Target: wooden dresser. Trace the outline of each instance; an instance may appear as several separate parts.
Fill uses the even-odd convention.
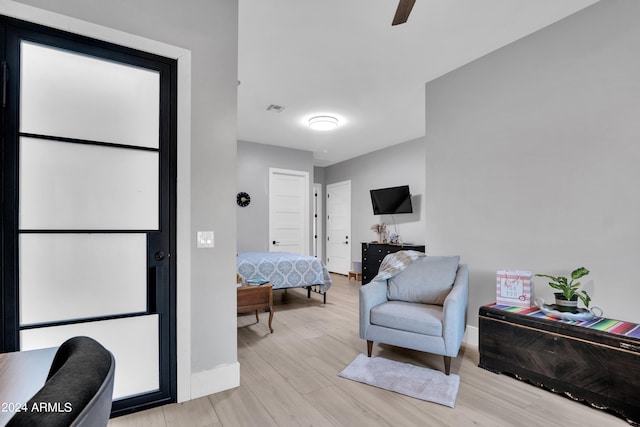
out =
[[[413,250],[421,252],[425,251],[425,245],[413,245],[407,244],[403,245],[393,244],[367,243],[362,243],[362,285],[369,283],[378,273],[379,267],[384,257],[389,254],[404,250]]]
[[[634,425],[640,424],[640,332],[638,325],[604,318],[575,324],[543,317],[537,308],[528,309],[510,308],[503,306],[482,306],[479,310],[479,337],[480,367],[498,373],[505,373],[588,404],[594,407],[611,411]]]

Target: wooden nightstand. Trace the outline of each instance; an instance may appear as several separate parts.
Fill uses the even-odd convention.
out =
[[[255,311],[256,318],[256,322],[259,322],[258,310],[269,309],[269,319],[268,324],[270,332],[273,333],[272,322],[274,312],[273,308],[272,285],[270,284],[265,284],[263,285],[243,285],[237,288],[237,313],[244,313],[252,311]]]

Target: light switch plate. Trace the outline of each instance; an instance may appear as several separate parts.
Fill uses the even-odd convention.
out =
[[[197,248],[214,248],[214,232],[212,231],[198,231],[197,234]]]

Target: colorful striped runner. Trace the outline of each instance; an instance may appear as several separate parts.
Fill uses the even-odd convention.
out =
[[[526,308],[509,306],[497,304],[489,304],[486,306],[509,312],[540,318],[545,318],[560,322],[582,327],[594,329],[614,334],[633,338],[640,339],[640,325],[633,323],[600,317],[595,317],[592,319],[585,321],[564,320],[547,317],[538,307],[534,307]]]

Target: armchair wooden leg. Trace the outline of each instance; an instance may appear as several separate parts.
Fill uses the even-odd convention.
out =
[[[446,375],[449,375],[450,373],[450,369],[452,357],[444,356],[445,371]]]
[[[367,340],[367,347],[368,357],[371,357],[372,351],[373,341]]]

